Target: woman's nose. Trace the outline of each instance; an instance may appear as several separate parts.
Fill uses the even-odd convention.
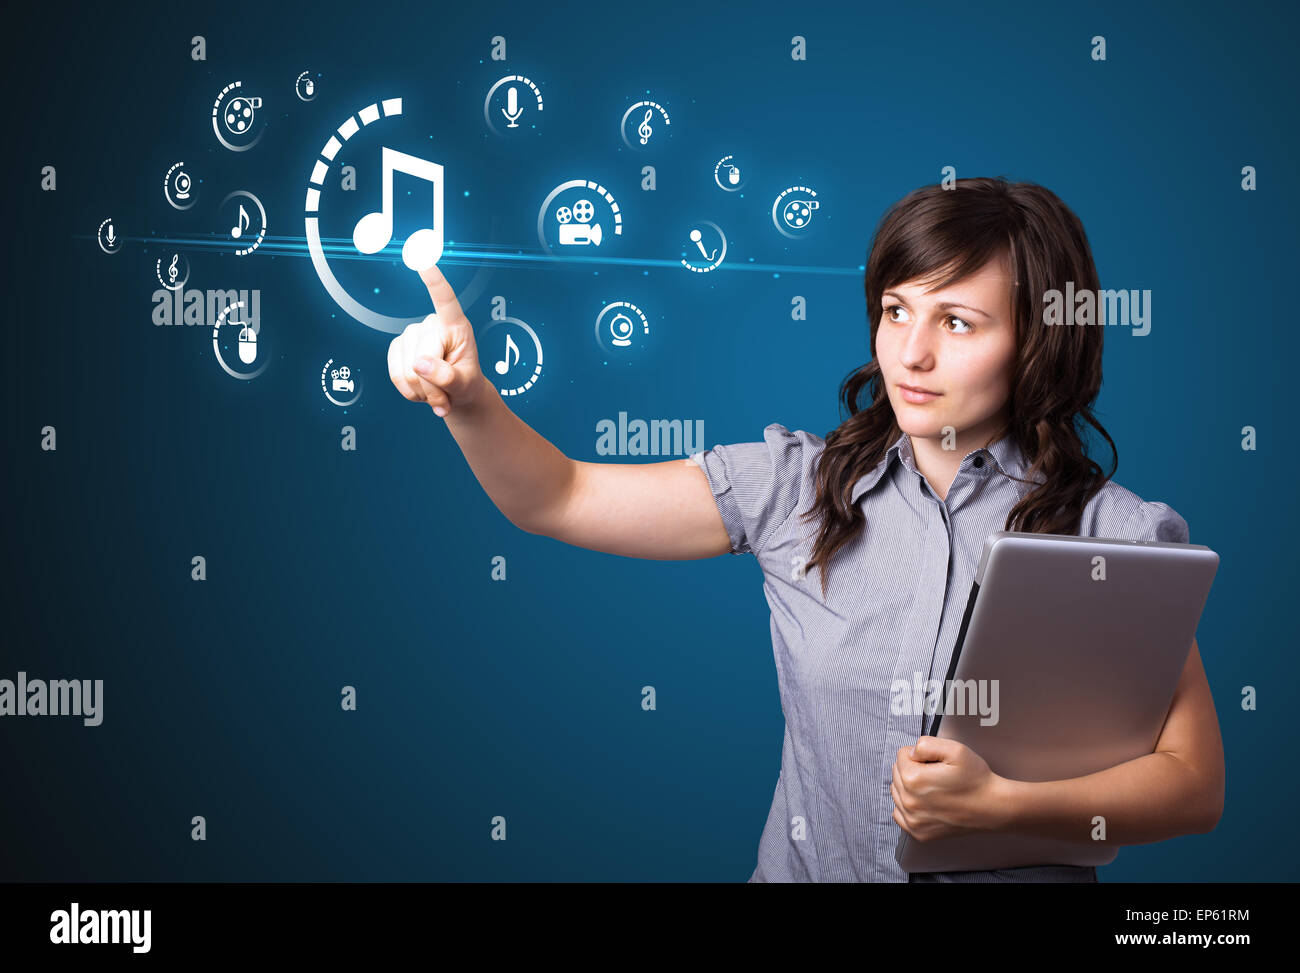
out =
[[[925,366],[930,360],[933,353],[933,338],[930,328],[922,321],[918,321],[909,327],[900,350],[900,360],[910,367]]]

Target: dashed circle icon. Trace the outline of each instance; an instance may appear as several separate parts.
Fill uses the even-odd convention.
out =
[[[791,240],[805,238],[813,224],[813,215],[822,208],[816,192],[809,187],[796,185],[787,188],[778,195],[772,204],[772,219],[777,230]]]
[[[559,184],[546,196],[538,210],[537,227],[539,244],[544,251],[551,254],[553,242],[567,250],[573,247],[586,245],[600,246],[603,240],[612,240],[623,233],[623,218],[621,209],[611,193],[598,183],[584,179],[575,179]],[[556,197],[575,190],[560,203]],[[552,239],[548,240],[548,226]],[[580,191],[582,196],[573,201]],[[603,210],[597,214],[598,206]],[[610,229],[612,219],[612,235]]]

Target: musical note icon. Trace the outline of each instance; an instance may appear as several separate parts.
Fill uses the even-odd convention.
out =
[[[168,272],[169,281],[174,284],[178,274],[177,265],[179,254],[174,254],[172,259],[169,265]]]
[[[649,126],[649,121],[653,113],[653,109],[647,109],[643,121],[638,127],[638,133],[641,145],[646,145],[654,130]]]
[[[515,355],[515,362],[512,364],[517,364],[520,358],[520,352],[511,335],[507,334],[506,339],[506,350],[504,360],[497,361],[494,366],[498,375],[505,375],[511,366],[508,362],[511,350],[513,350]]]
[[[230,230],[233,239],[239,239],[245,229],[248,229],[250,225],[250,219],[245,209],[241,203],[238,213],[238,224]]]
[[[376,254],[390,244],[393,232],[393,171],[399,171],[432,183],[434,188],[432,227],[417,230],[405,242],[402,249],[402,261],[409,269],[419,271],[433,267],[442,256],[443,246],[443,166],[393,150],[385,146],[382,150],[382,210],[365,215],[354,227],[353,239],[355,249],[364,254]]]

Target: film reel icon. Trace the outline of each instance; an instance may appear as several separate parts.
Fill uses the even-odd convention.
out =
[[[800,239],[806,237],[814,223],[814,212],[821,210],[821,203],[815,190],[805,186],[791,186],[780,193],[773,202],[772,211],[772,220],[778,232],[790,239]]]
[[[243,134],[251,127],[256,109],[260,107],[262,103],[260,98],[250,98],[241,96],[233,99],[225,107],[224,122],[228,130],[235,134]]]
[[[223,86],[213,103],[211,120],[214,133],[220,143],[229,150],[237,152],[247,151],[259,142],[265,130],[253,134],[256,110],[263,107],[263,98],[245,95],[241,80]],[[232,143],[222,132],[222,128],[238,141]]]

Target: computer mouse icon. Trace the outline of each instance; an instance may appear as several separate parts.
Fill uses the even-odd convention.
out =
[[[728,181],[733,185],[737,185],[740,180],[740,174],[739,169],[733,165],[729,166]]]
[[[257,351],[257,334],[245,323],[239,334],[239,359],[245,364],[251,364],[255,360]]]

